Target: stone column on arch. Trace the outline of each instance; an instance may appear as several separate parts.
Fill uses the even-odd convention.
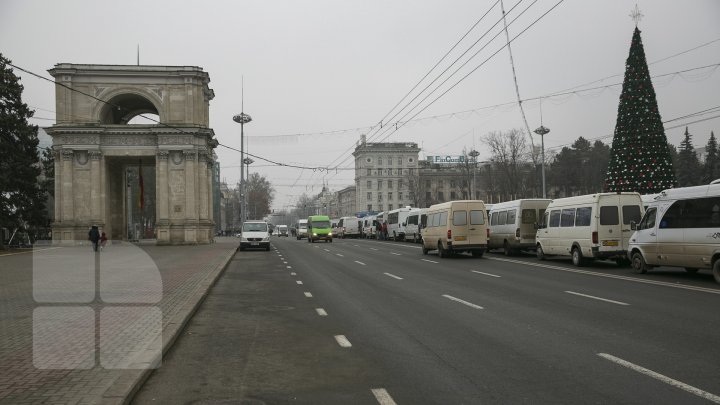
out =
[[[91,189],[90,192],[91,203],[90,207],[91,211],[91,221],[104,227],[105,223],[102,213],[103,200],[102,185],[102,174],[101,166],[102,154],[100,150],[92,150],[88,152],[90,160]]]
[[[54,220],[56,224],[61,223],[63,219],[61,214],[62,210],[62,200],[64,195],[62,186],[63,178],[63,161],[61,152],[57,150],[53,150],[55,179],[54,180]]]
[[[207,168],[208,157],[206,153],[199,153],[198,171],[199,187],[198,186],[199,196],[199,218],[201,221],[205,221],[209,220],[208,199],[208,195],[207,191],[209,182]]]
[[[170,232],[169,227],[170,223],[169,212],[170,203],[169,186],[169,170],[168,165],[169,151],[161,150],[156,153],[156,226],[158,243],[162,244],[166,244],[170,242]]]
[[[61,151],[62,161],[62,189],[63,189],[61,205],[61,212],[55,214],[58,216],[66,226],[70,226],[74,225],[74,204],[73,181],[74,150],[69,149],[64,149]]]
[[[183,152],[185,163],[185,243],[197,243],[197,229],[198,225],[197,204],[196,178],[197,152],[194,150],[184,150]]]

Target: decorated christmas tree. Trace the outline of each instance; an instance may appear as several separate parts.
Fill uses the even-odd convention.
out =
[[[657,104],[656,97],[650,76],[639,30],[636,25],[627,61],[624,80],[619,103],[616,125],[612,145],[610,161],[605,179],[605,190],[610,192],[621,191],[634,191],[643,194],[652,194],[675,186],[676,182],[666,137]]]

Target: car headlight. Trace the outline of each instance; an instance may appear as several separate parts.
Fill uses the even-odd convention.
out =
[[[270,238],[271,237],[267,236],[265,237],[264,237],[262,241],[265,242],[270,240]]]
[[[317,233],[313,233],[313,236],[317,236]]]
[[[332,232],[331,232],[327,234],[329,235],[327,236],[333,236]]]
[[[248,242],[247,238],[243,237],[241,237],[241,242]]]

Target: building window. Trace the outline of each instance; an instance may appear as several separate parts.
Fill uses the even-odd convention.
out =
[[[451,180],[450,182],[450,186],[451,188],[455,188],[456,186],[456,182],[455,180]]]
[[[392,157],[388,157],[387,159],[388,161],[388,165],[391,166],[393,165],[393,161]]]
[[[372,186],[372,182],[373,181],[369,180],[367,182],[367,188],[371,188]]]
[[[367,176],[371,176],[372,174],[372,169],[368,168],[367,171]]]
[[[455,191],[451,191],[451,200],[456,200],[457,198],[456,192]]]
[[[402,165],[402,157],[398,157],[397,160],[397,165],[400,166]]]
[[[426,188],[430,188],[431,186],[431,182],[430,180],[426,180]]]
[[[372,192],[367,192],[367,200],[372,200]]]
[[[367,210],[370,211],[372,211],[372,206],[373,208],[372,204],[368,204],[367,206]]]
[[[378,210],[381,211],[383,211],[383,204],[379,204],[378,206]]]
[[[403,194],[402,192],[398,192],[398,200],[402,200],[403,198]]]
[[[391,192],[386,193],[388,194],[387,197],[388,201],[391,201],[393,198],[393,193]]]
[[[393,185],[393,180],[388,180],[388,189],[392,189]]]
[[[378,197],[377,201],[380,202],[382,201],[382,193],[378,193]]]
[[[439,191],[438,194],[438,201],[444,202],[444,195],[442,191]]]
[[[378,180],[377,183],[377,188],[379,191],[382,187],[383,182],[382,180]]]
[[[378,165],[379,165],[383,164],[383,160],[382,157],[378,157],[378,163],[377,161]]]
[[[400,179],[397,184],[398,190],[402,189],[403,185],[403,181],[404,180]]]
[[[409,175],[413,175],[414,174],[414,170],[415,169],[412,168],[408,169],[408,173]]]
[[[431,192],[427,191],[429,192],[426,192],[426,194],[425,198],[427,203],[429,203],[430,202],[432,198],[431,196]]]
[[[380,176],[383,174],[383,169],[377,169],[377,175]]]
[[[389,204],[388,207],[389,212],[391,210],[393,210],[393,204]]]
[[[387,173],[388,175],[392,175],[392,169],[387,169]]]

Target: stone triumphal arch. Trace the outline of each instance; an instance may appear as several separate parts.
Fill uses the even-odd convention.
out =
[[[45,129],[53,139],[55,158],[55,220],[53,224],[53,240],[59,243],[87,239],[88,229],[95,224],[113,240],[156,238],[158,244],[190,244],[211,242],[213,237],[212,192],[212,154],[217,142],[209,125],[209,102],[215,95],[209,87],[209,75],[199,67],[178,66],[91,65],[62,63],[49,70],[56,83],[56,124]],[[154,115],[159,122],[133,124],[132,119],[142,114]],[[132,218],[144,217],[141,232]]]

